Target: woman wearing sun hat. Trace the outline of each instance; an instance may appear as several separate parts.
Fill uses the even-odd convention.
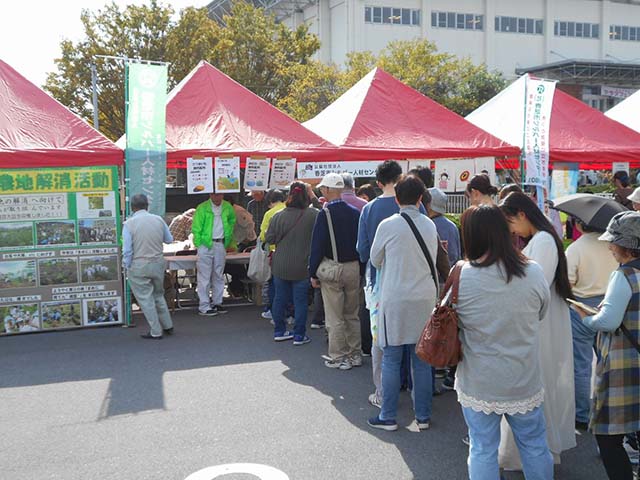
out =
[[[591,316],[577,308],[585,325],[598,331],[597,344],[599,355],[596,370],[596,385],[589,427],[596,437],[603,463],[610,479],[633,480],[632,466],[623,445],[624,435],[640,431],[640,313],[640,212],[621,212],[612,219],[600,240],[611,242],[609,248],[620,266],[611,276],[605,297],[597,314]]]
[[[632,194],[626,198],[632,202],[633,210],[638,211],[640,210],[640,187],[639,187],[634,190]]]

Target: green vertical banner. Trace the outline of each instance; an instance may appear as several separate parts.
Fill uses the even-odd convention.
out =
[[[149,198],[149,212],[162,216],[165,214],[166,174],[166,144],[165,139],[166,113],[167,65],[154,65],[139,63],[129,63],[127,70],[127,94],[126,135],[127,144],[125,152],[127,169],[128,195],[129,199],[136,194],[144,194]]]

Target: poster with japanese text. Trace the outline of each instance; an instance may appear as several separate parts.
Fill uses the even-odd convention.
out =
[[[296,159],[274,159],[272,163],[272,168],[270,184],[270,188],[283,189],[287,189],[289,186],[295,179]]]
[[[628,175],[629,173],[629,162],[612,162],[612,171],[614,174],[619,171],[625,171]]]
[[[187,194],[212,193],[214,192],[213,167],[213,162],[212,157],[197,158],[199,157],[191,158],[187,158]]]
[[[254,158],[250,157],[246,159],[246,164],[244,180],[244,187],[245,191],[263,191],[268,189],[269,183],[270,165],[272,161],[268,158]]]
[[[240,157],[216,157],[215,162],[214,175],[215,173],[215,193],[235,193],[240,192]]]
[[[0,169],[0,335],[26,333],[35,331],[74,328],[101,323],[121,323],[122,276],[120,266],[119,239],[121,235],[117,167],[79,167],[74,168]],[[106,316],[101,314],[100,305],[105,305]]]

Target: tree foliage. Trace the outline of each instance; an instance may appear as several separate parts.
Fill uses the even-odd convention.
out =
[[[474,65],[470,60],[437,51],[435,44],[425,39],[392,42],[377,55],[367,51],[350,53],[342,70],[335,65],[322,64],[312,58],[320,46],[318,38],[303,25],[292,31],[273,17],[245,2],[235,3],[223,26],[208,18],[206,8],[189,8],[182,10],[175,19],[172,7],[151,0],[147,5],[120,8],[113,2],[94,12],[83,10],[81,17],[86,37],[76,43],[66,40],[61,43],[62,56],[56,60],[57,71],[49,74],[45,88],[64,104],[87,119],[92,117],[91,62],[97,63],[100,130],[113,140],[119,138],[124,131],[124,71],[122,63],[100,59],[95,55],[106,55],[169,62],[169,89],[180,81],[202,60],[206,60],[252,91],[300,121],[305,121],[316,115],[376,66],[461,115],[469,113],[504,88],[505,82],[500,74],[487,71],[486,67]]]

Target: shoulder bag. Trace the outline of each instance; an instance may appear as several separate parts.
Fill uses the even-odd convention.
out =
[[[416,354],[419,358],[434,367],[439,368],[456,365],[460,360],[462,355],[461,346],[458,335],[458,317],[455,308],[457,304],[460,274],[464,262],[460,261],[453,268],[441,292],[439,301],[426,324],[419,338],[415,348]],[[402,215],[411,228],[429,264],[437,290],[438,285],[437,278],[431,257],[422,237],[410,217],[403,213]],[[452,295],[447,295],[450,289]]]
[[[328,206],[324,211],[326,215],[332,250],[333,259],[331,259],[324,257],[317,269],[316,274],[317,278],[321,281],[332,282],[337,282],[341,277],[343,270],[343,265],[338,262],[337,248],[336,246],[335,235],[330,212]]]

